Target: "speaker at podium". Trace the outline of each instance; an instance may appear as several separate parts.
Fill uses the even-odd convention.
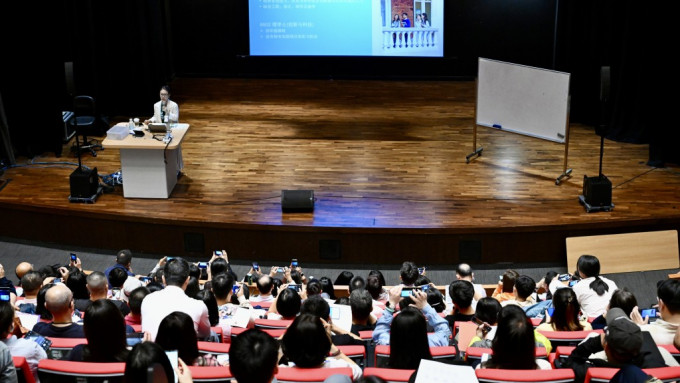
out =
[[[314,209],[314,190],[282,190],[281,197],[281,207],[283,212],[312,212]]]

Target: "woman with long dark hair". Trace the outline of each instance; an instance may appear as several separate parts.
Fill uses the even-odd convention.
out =
[[[478,368],[513,369],[551,369],[551,365],[547,360],[537,359],[535,355],[536,343],[534,333],[534,329],[529,319],[521,308],[515,305],[509,305],[502,308],[499,314],[498,325],[492,344],[493,353],[488,361],[482,363]]]
[[[606,311],[615,308],[619,308],[623,310],[626,315],[630,317],[632,311],[638,307],[638,303],[634,294],[625,288],[621,289],[618,289],[613,293]],[[603,314],[594,319],[591,324],[593,329],[604,329],[606,326],[606,319]]]
[[[578,259],[577,266],[577,270],[581,280],[572,287],[583,312],[588,317],[596,317],[604,313],[613,293],[617,289],[617,285],[611,280],[600,276],[600,262],[595,256],[589,255],[583,255]]]
[[[321,284],[323,293],[322,292],[322,296],[326,299],[330,299],[334,300],[337,299],[334,292],[334,286],[330,278],[325,276],[318,279]]]
[[[155,342],[161,346],[165,351],[178,350],[178,355],[187,365],[204,366],[218,366],[220,365],[216,358],[211,354],[205,355],[199,355],[198,346],[198,341],[192,318],[186,313],[175,311],[165,317],[160,323]]]
[[[123,382],[128,383],[148,382],[148,369],[154,366],[153,375],[153,382],[174,382],[174,375],[177,373],[179,383],[189,383],[193,382],[191,372],[183,360],[179,357],[177,372],[174,371],[169,359],[162,347],[155,343],[151,342],[143,342],[134,346],[129,355],[126,362]]]
[[[104,363],[115,362],[124,362],[128,355],[125,320],[121,312],[115,304],[110,299],[99,299],[92,302],[85,311],[83,324],[83,328],[87,343],[75,346],[64,359],[73,361],[96,362]]]
[[[585,317],[582,321],[580,306],[576,298],[576,295],[572,289],[564,288],[556,291],[553,297],[552,302],[554,309],[552,316],[546,316],[550,320],[536,327],[538,331],[572,331],[593,330],[590,324]]]
[[[353,370],[354,381],[362,376],[362,370],[357,364],[345,355],[331,342],[330,331],[330,326],[317,316],[306,313],[298,316],[286,331],[281,340],[281,346],[284,356],[297,367],[304,368],[318,368],[349,367]]]
[[[205,290],[201,290],[197,293],[195,298],[201,300],[207,305],[208,311],[209,319],[211,326],[217,326],[219,323],[219,311],[217,302],[216,298],[214,294],[211,290],[207,290],[203,289]]]

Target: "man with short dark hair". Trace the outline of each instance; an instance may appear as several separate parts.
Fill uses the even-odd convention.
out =
[[[91,303],[99,299],[109,299],[106,276],[101,272],[95,271],[86,276],[86,286],[90,294],[90,299],[75,299],[75,308],[84,313],[91,304]],[[111,300],[119,309],[124,317],[130,312],[129,306],[124,301],[113,299]]]
[[[189,283],[189,264],[183,258],[175,258],[165,263],[163,281],[167,287],[162,290],[151,293],[144,298],[141,309],[142,319],[142,331],[148,331],[151,336],[151,340],[155,340],[160,322],[169,314],[175,311],[179,311],[187,314],[192,318],[198,339],[205,339],[211,336],[210,324],[207,307],[204,302],[187,296],[184,291]]]
[[[232,341],[229,353],[229,369],[239,383],[268,383],[272,381],[274,377],[278,372],[278,356],[279,346],[277,341],[269,335],[258,329],[251,329],[242,333]]]
[[[123,270],[130,276],[136,276],[132,271],[131,265],[132,255],[131,251],[127,249],[123,249],[118,252],[115,259],[115,265],[111,266],[104,271],[105,276],[106,276],[108,280],[111,270],[115,268],[119,268]],[[109,288],[112,288],[114,286],[109,285]]]
[[[676,333],[680,327],[680,280],[672,279],[667,279],[660,283],[657,289],[658,305],[658,310],[660,317],[653,322],[645,325],[645,320],[641,317],[637,307],[631,312],[632,319],[642,326],[642,330],[650,333],[656,344],[672,344]]]
[[[376,318],[371,315],[373,308],[373,300],[370,293],[365,289],[356,289],[350,293],[350,297],[349,297],[352,316],[352,323],[351,332],[358,336],[360,331],[371,331],[375,329]]]
[[[417,279],[419,275],[418,268],[415,263],[409,261],[405,261],[402,265],[400,272],[400,277],[403,285],[407,287],[412,287]]]
[[[530,277],[526,275],[520,275],[516,280],[513,289],[515,299],[507,300],[501,303],[503,307],[510,304],[519,306],[525,308],[533,305],[537,302],[533,296],[536,288],[536,284],[534,280]]]
[[[452,300],[454,308],[451,313],[444,318],[449,322],[449,327],[453,328],[455,321],[471,321],[475,314],[475,310],[472,306],[472,303],[474,295],[474,288],[471,282],[464,280],[456,280],[451,283],[448,290]]]
[[[360,289],[364,289],[366,286],[366,282],[363,277],[359,276],[354,276],[350,281],[350,283],[348,287],[349,289],[350,294],[355,290]]]
[[[38,293],[43,284],[43,278],[41,274],[35,271],[29,271],[22,276],[21,283],[23,290],[24,300],[17,300],[16,307],[20,312],[35,314]]]

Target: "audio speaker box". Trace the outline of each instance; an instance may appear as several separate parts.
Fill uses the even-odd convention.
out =
[[[89,198],[96,195],[98,191],[99,183],[97,168],[89,169],[78,167],[70,174],[70,190],[72,198]]]
[[[592,177],[588,177],[584,175],[583,194],[584,199],[587,204],[594,207],[606,207],[612,205],[612,185],[610,180],[606,176],[602,175]]]
[[[314,194],[313,190],[282,190],[281,199],[282,212],[310,212],[314,210]]]

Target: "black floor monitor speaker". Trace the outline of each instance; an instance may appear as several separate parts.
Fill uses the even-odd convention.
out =
[[[89,169],[78,167],[70,174],[70,187],[71,197],[76,198],[90,198],[98,193],[99,182],[97,168]]]
[[[588,177],[584,175],[583,192],[584,199],[587,204],[594,207],[604,207],[612,205],[612,186],[611,182],[607,177],[603,175],[592,177]]]
[[[313,190],[282,190],[281,199],[282,212],[310,212],[314,210],[314,194]]]

